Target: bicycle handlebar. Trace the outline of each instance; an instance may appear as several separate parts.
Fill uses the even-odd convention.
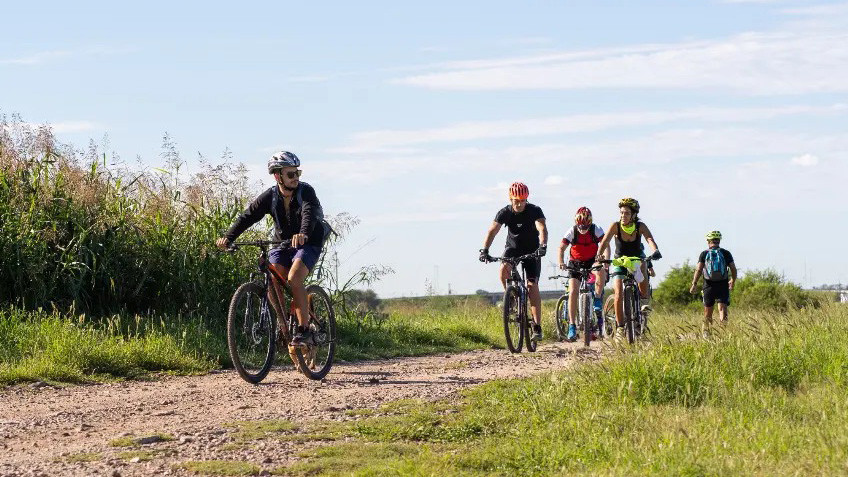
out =
[[[539,258],[534,251],[534,253],[532,253],[516,257],[497,257],[491,256],[491,262],[499,261],[503,262],[507,262],[514,265],[519,262],[528,259],[535,258]]]
[[[291,240],[262,240],[242,242],[234,242],[224,251],[229,252],[234,252],[238,250],[242,246],[257,246],[263,249],[269,246],[274,245],[281,245],[285,247],[291,246]]]

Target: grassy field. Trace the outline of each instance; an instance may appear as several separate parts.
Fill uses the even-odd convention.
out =
[[[199,373],[231,365],[226,346],[226,331],[222,323],[209,324],[200,319],[175,317],[162,318],[121,315],[95,319],[80,315],[22,311],[9,307],[0,311],[0,385],[39,380],[74,383],[145,377],[160,372],[184,374]],[[435,297],[422,300],[387,300],[385,320],[359,322],[340,318],[338,322],[340,341],[337,358],[346,361],[451,352],[504,346],[500,308],[494,307],[475,296],[467,297]],[[279,353],[279,364],[290,365],[287,355]],[[547,319],[554,304],[546,303],[543,308]]]
[[[696,317],[682,321],[679,315],[656,316],[654,340],[650,345],[623,349],[599,363],[581,365],[577,369],[530,379],[494,382],[467,391],[460,402],[410,404],[401,412],[389,407],[340,431],[349,441],[304,452],[305,461],[280,473],[319,475],[583,475],[843,475],[848,473],[848,343],[848,307],[833,304],[817,309],[780,314],[736,313],[730,325],[717,331],[709,341],[695,338]]]

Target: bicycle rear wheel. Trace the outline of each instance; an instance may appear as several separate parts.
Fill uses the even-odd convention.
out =
[[[532,327],[535,322],[531,319],[528,313],[526,307],[523,312],[523,329],[525,344],[526,349],[530,352],[535,352],[537,348],[537,341],[532,337],[533,333],[533,329]]]
[[[567,336],[567,326],[568,320],[567,316],[568,299],[568,295],[562,295],[559,299],[556,305],[554,315],[554,323],[558,341],[563,341]]]
[[[308,309],[310,317],[310,325],[313,335],[313,343],[304,348],[297,348],[295,353],[299,370],[307,377],[314,380],[319,380],[326,376],[332,366],[336,345],[336,327],[334,313],[331,300],[325,290],[318,285],[313,284],[306,287]]]
[[[616,321],[614,301],[614,294],[611,294],[607,299],[604,305],[603,313],[604,315],[604,325],[606,336],[610,338],[614,337],[616,329]]]
[[[630,344],[633,344],[635,340],[635,334],[634,325],[636,309],[634,306],[634,287],[627,285],[624,290],[624,326],[627,339]]]
[[[581,319],[584,345],[588,347],[590,346],[594,317],[591,312],[592,308],[591,296],[590,293],[580,293],[579,298],[579,312]]]
[[[515,286],[509,286],[505,292],[503,302],[503,319],[504,329],[507,346],[510,352],[517,353],[521,351],[524,334],[524,325],[520,309],[520,294],[518,290]]]
[[[274,361],[275,347],[276,318],[272,308],[269,303],[263,286],[255,282],[249,282],[240,286],[233,295],[229,309],[227,323],[227,339],[230,356],[234,366],[241,377],[249,383],[256,384],[266,377]]]

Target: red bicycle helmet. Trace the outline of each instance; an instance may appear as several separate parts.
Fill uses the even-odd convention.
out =
[[[576,213],[575,218],[575,225],[587,227],[593,224],[592,214],[589,208],[584,206],[579,208]]]
[[[509,198],[511,199],[526,200],[529,196],[529,190],[527,186],[523,183],[519,182],[515,182],[510,186],[509,191]]]

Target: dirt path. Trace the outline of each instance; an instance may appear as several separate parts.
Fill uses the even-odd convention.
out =
[[[295,452],[304,446],[294,442],[270,445],[260,441],[254,446],[238,449],[231,445],[233,429],[224,425],[236,421],[276,419],[305,422],[321,419],[340,420],[354,419],[344,410],[377,407],[386,402],[404,398],[437,399],[447,397],[458,390],[494,379],[526,376],[550,370],[566,368],[581,359],[596,359],[598,346],[586,351],[577,344],[558,343],[543,346],[534,354],[511,355],[503,350],[481,350],[457,354],[338,364],[323,382],[308,381],[290,367],[276,367],[261,385],[253,386],[243,382],[234,371],[223,371],[197,377],[166,377],[159,380],[61,388],[36,384],[0,390],[0,476],[54,475],[184,475],[188,473],[173,467],[180,462],[218,459],[247,461],[266,469],[272,469],[293,461]],[[118,438],[149,436],[157,433],[169,434],[173,440],[142,445],[140,449],[157,453],[150,461],[122,455],[127,449],[109,445]],[[85,457],[92,459],[88,462],[74,462]]]

